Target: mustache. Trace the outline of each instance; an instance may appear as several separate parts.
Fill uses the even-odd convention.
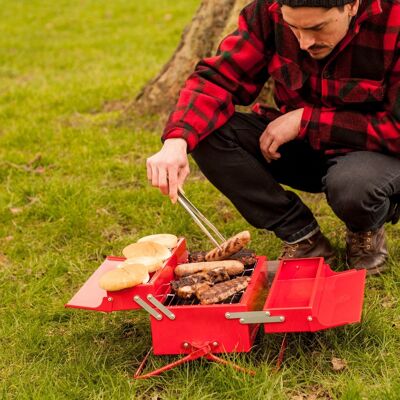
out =
[[[326,45],[316,44],[312,46],[308,49],[311,51],[323,49],[327,47]]]

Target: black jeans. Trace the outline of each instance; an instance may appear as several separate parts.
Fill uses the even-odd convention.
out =
[[[281,184],[303,191],[315,193],[324,192],[328,202],[335,213],[353,232],[375,230],[393,217],[394,210],[400,191],[400,160],[387,155],[365,151],[357,151],[338,156],[327,156],[311,148],[306,141],[295,140],[282,145],[279,150],[281,158],[268,164],[260,151],[259,140],[269,121],[256,114],[237,113],[222,127],[201,141],[192,154],[194,159],[204,174],[216,188],[229,198],[245,219],[255,227],[270,230],[283,240],[291,242],[300,239],[317,228],[318,224],[310,210],[294,192],[284,189]]]

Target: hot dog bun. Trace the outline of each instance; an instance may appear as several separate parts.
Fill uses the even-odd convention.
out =
[[[155,257],[160,259],[164,261],[170,257],[171,257],[171,251],[167,247],[162,245],[158,243],[147,241],[148,242],[136,243],[131,244],[123,249],[123,255],[128,259],[138,257]]]
[[[117,268],[122,268],[129,265],[142,264],[146,266],[149,273],[155,272],[156,271],[161,268],[163,264],[163,260],[157,257],[143,256],[142,257],[138,257],[130,258],[124,261],[124,262],[117,266]]]
[[[149,277],[147,267],[142,264],[132,264],[130,265],[126,265],[121,268],[117,268],[107,272],[100,278],[99,283],[100,287],[105,290],[110,291],[116,291],[136,286],[144,282],[148,281]]]
[[[152,242],[158,243],[170,249],[176,248],[178,240],[177,236],[170,234],[153,234],[155,235],[151,235],[143,237],[138,240],[138,243],[147,242],[149,241]]]

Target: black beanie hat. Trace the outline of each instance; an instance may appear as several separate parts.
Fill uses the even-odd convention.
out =
[[[279,5],[285,5],[291,7],[322,7],[327,8],[340,7],[346,4],[355,2],[353,1],[355,0],[278,0]]]

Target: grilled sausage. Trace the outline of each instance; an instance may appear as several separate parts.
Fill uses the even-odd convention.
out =
[[[178,265],[175,269],[175,273],[177,277],[182,277],[193,274],[203,271],[209,271],[218,268],[224,268],[230,276],[234,275],[238,275],[244,271],[244,266],[241,262],[234,260],[224,260],[226,261],[205,262],[182,264]]]
[[[255,264],[257,260],[256,258],[256,254],[253,250],[249,249],[243,249],[238,252],[234,254],[229,257],[230,260],[237,260],[241,262],[246,266]],[[202,262],[206,261],[205,257],[208,252],[204,251],[197,251],[195,252],[191,252],[189,255],[189,261],[193,263],[196,262]]]
[[[228,258],[232,255],[236,253],[248,244],[250,240],[250,233],[247,231],[243,231],[232,237],[222,244],[221,244],[220,248],[216,248],[207,253],[205,257],[206,261],[212,261],[223,260]]]

